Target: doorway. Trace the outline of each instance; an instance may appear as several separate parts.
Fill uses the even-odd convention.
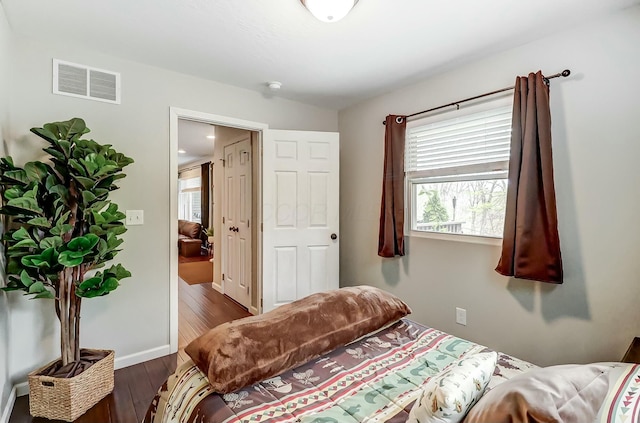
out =
[[[227,269],[222,258],[233,252],[233,246],[244,244],[249,248],[237,253],[245,255],[241,258],[237,258],[236,262],[247,262],[246,255],[250,254],[248,263],[252,266],[248,272],[239,268],[229,268],[235,281],[242,282],[239,289],[228,289],[237,297],[238,291],[249,289],[248,303],[246,296],[236,302],[248,304],[247,310],[252,314],[260,313],[258,301],[261,296],[259,278],[261,269],[260,260],[260,236],[254,223],[261,212],[261,190],[252,188],[261,186],[260,160],[251,160],[260,149],[261,131],[268,127],[264,124],[181,109],[170,108],[170,166],[171,170],[170,193],[170,204],[171,214],[170,237],[172,245],[177,244],[178,230],[178,159],[179,121],[185,120],[213,126],[216,132],[212,165],[211,215],[210,225],[213,229],[213,268],[212,283],[208,285],[219,294],[226,294]],[[249,230],[242,231],[238,225],[227,225],[224,207],[227,193],[224,188],[224,150],[226,146],[235,144],[248,140],[249,146],[238,152],[238,162],[243,155],[245,163],[250,163],[251,174],[236,175],[239,190],[239,179],[245,179],[244,190],[250,189],[251,195],[244,198],[250,200],[240,212],[246,213],[242,218]],[[170,345],[172,353],[178,351],[179,339],[179,298],[180,286],[178,276],[178,250],[172,247],[170,267]],[[235,236],[237,232],[228,230],[230,226],[239,228],[231,248],[226,247],[230,232]],[[250,178],[248,185],[245,178]],[[249,203],[250,211],[246,210]]]

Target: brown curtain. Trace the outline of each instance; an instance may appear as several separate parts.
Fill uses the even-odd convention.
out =
[[[210,166],[211,162],[207,162],[201,165],[201,224],[204,230],[205,229],[209,228],[209,216],[210,200],[209,196],[210,190]]]
[[[563,280],[562,264],[557,224],[556,202],[553,177],[551,125],[548,82],[540,71],[527,77],[517,77],[516,81],[513,108],[511,148],[509,168],[509,181],[506,204],[506,211],[502,253],[496,271],[506,276],[560,284]]]
[[[390,115],[386,117],[384,171],[380,219],[378,256],[385,257],[404,256],[404,248],[404,163],[406,118],[402,116]]]

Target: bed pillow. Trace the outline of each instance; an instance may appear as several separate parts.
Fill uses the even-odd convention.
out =
[[[514,377],[497,386],[485,394],[470,411],[464,421],[466,423],[506,423],[517,422],[540,423],[584,423],[593,421],[608,391],[608,378],[609,366],[597,364],[589,365],[565,365],[536,369]]]
[[[279,307],[261,315],[248,317],[220,325],[191,342],[184,350],[206,376],[216,393],[229,393],[279,374],[333,350],[382,327],[398,320],[411,312],[410,308],[398,298],[377,288],[366,286],[359,286],[318,293]]]
[[[429,380],[423,388],[421,395],[412,408],[407,423],[460,423],[468,411],[478,400],[483,394],[495,369],[497,361],[497,352],[485,352],[464,357],[455,362],[445,371]]]

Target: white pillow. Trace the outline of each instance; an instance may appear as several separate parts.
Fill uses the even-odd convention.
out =
[[[482,396],[488,384],[495,369],[497,361],[497,352],[487,352],[466,356],[453,363],[447,370],[431,378],[425,385],[420,396],[412,408],[407,423],[457,423],[463,420],[468,411]]]

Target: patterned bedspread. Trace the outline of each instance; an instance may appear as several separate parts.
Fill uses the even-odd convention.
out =
[[[613,370],[609,374],[609,392],[602,405],[598,416],[595,421],[598,423],[640,423],[640,365],[634,364],[612,363]]]
[[[190,361],[179,367],[161,388],[151,404],[144,422],[149,423],[183,422],[188,423],[233,423],[270,422],[312,423],[405,422],[422,385],[457,359],[465,355],[486,350],[484,347],[434,329],[427,328],[404,318],[393,325],[371,334],[320,358],[273,378],[230,394],[220,395],[212,392],[204,374]],[[535,366],[504,354],[499,354],[498,366],[489,385],[489,389],[510,377]]]

